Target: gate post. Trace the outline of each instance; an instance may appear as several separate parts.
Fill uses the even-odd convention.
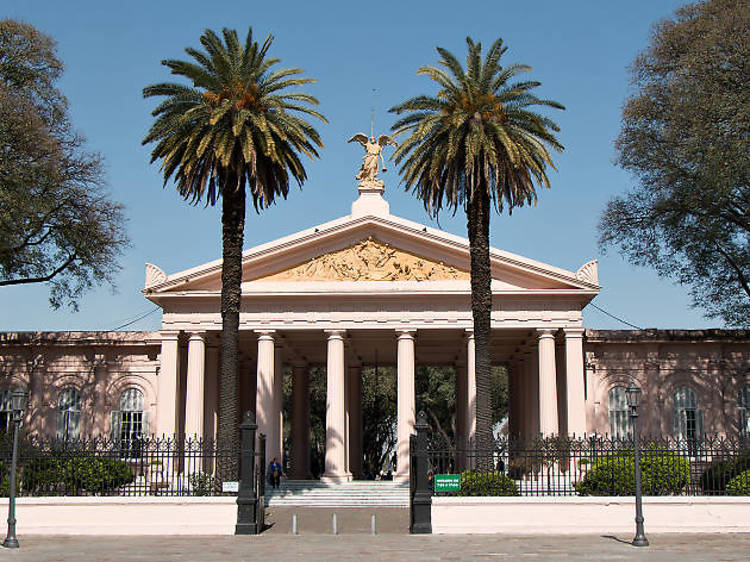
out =
[[[429,486],[428,475],[428,437],[429,427],[424,410],[419,412],[415,426],[416,436],[411,436],[410,457],[411,455],[410,486],[411,499],[410,504],[410,534],[432,534],[431,519],[431,509],[432,491]]]
[[[240,458],[240,477],[237,501],[238,508],[235,535],[258,534],[260,530],[258,526],[256,514],[256,504],[257,498],[255,476],[255,434],[258,427],[253,412],[247,411],[240,426],[241,445]]]

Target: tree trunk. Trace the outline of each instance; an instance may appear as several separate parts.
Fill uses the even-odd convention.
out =
[[[223,251],[221,301],[222,329],[221,342],[221,365],[219,389],[218,446],[225,453],[218,460],[218,471],[220,479],[234,481],[238,479],[238,456],[232,453],[239,450],[239,437],[238,426],[240,417],[238,396],[239,344],[239,316],[241,296],[242,268],[242,257],[246,194],[243,186],[239,188],[228,188],[222,194],[222,233]]]
[[[494,446],[491,432],[492,418],[491,403],[490,351],[491,341],[491,310],[492,304],[490,259],[489,252],[489,229],[490,201],[488,192],[481,182],[467,206],[467,225],[470,247],[471,269],[471,303],[474,327],[475,349],[476,403],[476,434],[475,438],[476,448],[481,451],[488,451]],[[492,456],[480,454],[477,458],[479,469],[492,469]]]

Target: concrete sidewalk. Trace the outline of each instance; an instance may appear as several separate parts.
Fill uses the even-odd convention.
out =
[[[513,537],[496,535],[436,536],[416,536],[395,534],[374,536],[360,535],[318,535],[298,536],[265,534],[260,536],[140,537],[86,537],[20,536],[20,550],[0,552],[0,559],[19,561],[136,561],[148,560],[169,561],[290,560],[316,561],[321,560],[395,560],[400,561],[459,560],[634,560],[691,562],[696,561],[745,561],[750,553],[750,534],[723,534],[701,535],[675,534],[649,536],[652,546],[638,549],[626,543],[632,537],[567,536]]]

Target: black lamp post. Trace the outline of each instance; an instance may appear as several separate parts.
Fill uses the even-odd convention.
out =
[[[644,533],[644,520],[642,508],[642,493],[639,438],[637,425],[639,401],[642,391],[633,381],[627,389],[627,400],[629,409],[629,413],[633,423],[634,464],[635,476],[635,500],[636,514],[635,518],[636,528],[636,533],[632,543],[635,546],[648,546],[649,542]]]
[[[11,395],[12,405],[12,420],[14,427],[13,445],[12,454],[11,467],[9,479],[9,503],[8,526],[7,536],[1,545],[6,548],[18,548],[19,544],[16,535],[15,501],[16,491],[16,477],[18,436],[19,425],[23,418],[23,414],[28,400],[28,392],[23,389],[17,389],[12,391]]]

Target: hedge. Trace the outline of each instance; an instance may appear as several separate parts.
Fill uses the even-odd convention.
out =
[[[650,444],[641,450],[641,461],[642,489],[644,495],[678,495],[690,481],[690,462],[677,453],[654,444]],[[576,484],[576,491],[582,495],[609,496],[618,496],[635,495],[635,472],[633,449],[624,449],[612,453],[603,458],[595,460],[582,480]]]
[[[729,482],[742,473],[750,469],[750,454],[744,454],[738,458],[717,462],[708,467],[702,474],[700,480],[700,485],[703,492],[708,495],[715,494],[721,495],[726,491]]]
[[[128,464],[122,460],[104,457],[88,452],[82,451],[67,457],[51,453],[41,453],[35,457],[27,460],[23,463],[21,478],[23,492],[30,495],[54,495],[61,493],[68,495],[85,494],[104,494],[112,492],[134,480],[134,476]]]
[[[746,470],[733,478],[726,484],[726,494],[734,496],[750,496],[750,470]]]
[[[458,494],[460,496],[513,496],[520,495],[517,486],[511,478],[502,473],[494,472],[465,471],[461,475],[461,488]]]

